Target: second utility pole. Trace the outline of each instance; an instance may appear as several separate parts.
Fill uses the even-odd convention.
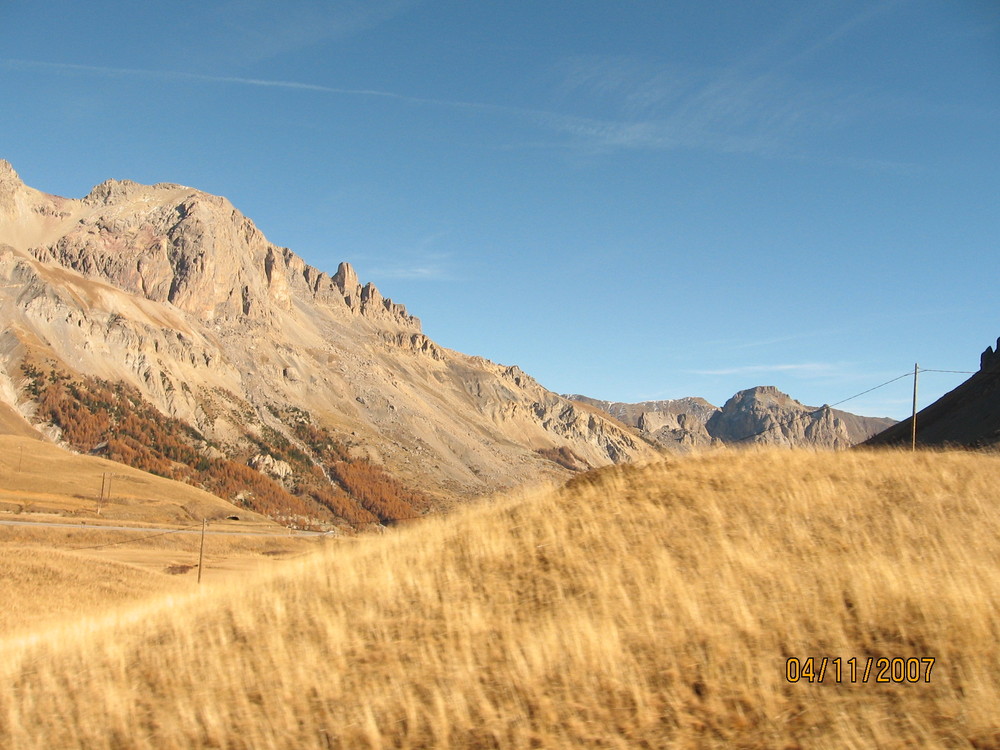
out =
[[[203,525],[201,535],[201,540],[199,556],[198,571],[197,583],[200,584],[202,576],[202,569],[204,548],[205,536],[205,528],[208,520],[203,518]]]

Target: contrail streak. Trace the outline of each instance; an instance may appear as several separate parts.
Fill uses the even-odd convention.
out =
[[[373,97],[391,99],[417,104],[427,104],[460,108],[516,111],[502,106],[477,103],[424,98],[380,90],[343,88],[293,81],[261,79],[232,76],[222,76],[176,71],[160,71],[145,69],[118,68],[67,63],[58,63],[17,59],[6,59],[2,61],[7,67],[44,69],[60,72],[90,73],[95,75],[183,80],[317,92],[336,95]]]

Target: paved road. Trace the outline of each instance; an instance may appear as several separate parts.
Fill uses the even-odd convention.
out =
[[[44,526],[52,528],[64,528],[90,530],[116,530],[136,532],[154,533],[158,532],[165,533],[201,534],[202,530],[200,525],[182,529],[150,526],[144,527],[135,527],[98,524],[0,520],[0,525],[23,526]],[[218,535],[269,536],[283,537],[292,536],[323,536],[325,532],[290,530],[285,532],[211,530],[210,524],[204,533]]]

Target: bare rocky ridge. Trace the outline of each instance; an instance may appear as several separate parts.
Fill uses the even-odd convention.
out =
[[[575,394],[566,396],[572,400],[588,404],[604,411],[657,443],[672,449],[682,451],[697,447],[711,445],[715,442],[705,427],[707,421],[719,409],[707,401],[696,397],[635,403],[609,402]]]
[[[737,392],[721,409],[700,398],[687,398],[631,404],[600,401],[577,395],[567,397],[602,409],[656,442],[672,450],[681,451],[701,446],[757,443],[796,446],[804,445],[833,448],[845,448],[864,440],[896,423],[890,419],[859,416],[824,406],[819,408],[806,406],[771,386],[760,386]]]
[[[276,433],[307,454],[309,448],[294,436],[290,414],[306,414],[345,445],[352,455],[375,463],[407,483],[439,496],[480,494],[564,471],[536,451],[566,448],[592,466],[653,456],[654,450],[640,435],[549,391],[520,370],[442,348],[422,334],[420,321],[369,283],[362,285],[350,265],[342,262],[333,276],[310,266],[288,249],[274,245],[226,199],[176,184],[145,185],[108,179],[80,200],[49,195],[24,185],[9,163],[0,160],[0,310],[5,324],[0,339],[0,399],[32,422],[36,407],[20,368],[28,357],[47,360],[72,373],[128,383],[165,415],[183,420],[231,455],[253,455],[261,469],[274,475],[276,464],[248,441]],[[52,426],[38,425],[57,439]]]

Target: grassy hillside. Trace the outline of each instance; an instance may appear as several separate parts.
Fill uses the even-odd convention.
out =
[[[10,435],[0,435],[0,518],[14,517],[27,518],[32,514],[45,513],[80,519],[126,522],[186,524],[238,515],[243,523],[277,531],[278,525],[247,508],[238,507],[206,491],[99,457],[76,454],[48,442]]]
[[[148,534],[111,530],[90,524],[71,529],[33,525],[12,527],[0,524],[0,638],[21,638],[51,627],[78,630],[82,618],[113,617],[119,608],[155,601],[169,595],[188,594],[197,589],[198,562],[201,557],[199,534]],[[230,578],[241,580],[279,565],[278,561],[315,550],[323,539],[256,533],[243,536],[208,534],[204,551],[202,577],[206,585]]]
[[[1000,747],[1000,522],[997,456],[960,453],[823,453],[746,451],[706,454],[647,466],[607,469],[579,476],[565,487],[499,501],[398,529],[384,536],[337,543],[266,576],[207,587],[203,595],[154,603],[103,623],[0,645],[0,746],[23,748],[303,747],[310,748],[746,747]],[[788,658],[826,657],[859,660],[855,682],[843,662],[840,684],[828,665],[823,682],[785,679]],[[878,682],[878,659],[935,659],[929,674],[923,661],[914,681]],[[875,665],[866,684],[861,680],[869,657]]]
[[[0,634],[22,633],[72,615],[97,614],[118,606],[190,589],[196,577],[200,540],[197,534],[166,534],[148,531],[148,526],[199,529],[202,519],[210,521],[203,576],[207,580],[272,564],[275,559],[300,554],[317,546],[315,539],[288,536],[287,530],[246,508],[239,508],[203,490],[97,457],[75,454],[43,440],[0,434],[0,562]],[[250,536],[235,536],[231,532],[247,532]],[[240,521],[226,520],[236,514]]]
[[[42,439],[41,434],[34,429],[25,419],[8,404],[0,401],[0,435],[12,435],[37,439]]]

